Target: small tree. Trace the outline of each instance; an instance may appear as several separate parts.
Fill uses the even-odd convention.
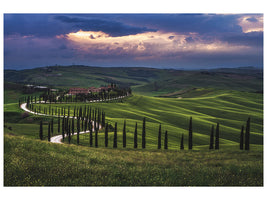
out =
[[[158,149],[161,149],[161,123],[159,126],[158,139]]]
[[[40,125],[39,136],[40,140],[43,140],[43,129],[42,120],[40,121]]]
[[[93,145],[93,132],[92,127],[92,123],[90,120],[89,124],[90,138],[90,147],[94,146]]]
[[[168,149],[168,134],[166,130],[165,132],[165,136],[164,145],[164,149]]]
[[[54,127],[53,123],[54,125],[53,121],[53,117],[51,120],[51,134],[53,137],[53,132],[54,128],[53,125]]]
[[[70,127],[70,122],[69,122],[68,123],[67,133],[68,135],[68,141],[70,145],[71,139],[71,134],[70,129],[71,125]],[[77,140],[78,142],[78,138],[77,136]],[[69,120],[68,118],[68,122]]]
[[[212,125],[210,137],[210,144],[209,149],[213,149],[214,147],[214,125]]]
[[[117,122],[115,122],[114,136],[113,147],[113,148],[117,148]]]
[[[65,134],[65,118],[63,115],[62,124],[62,136],[64,142]]]
[[[123,133],[123,146],[125,149],[126,145],[126,120],[124,120]]]
[[[74,135],[74,134],[75,130],[74,132],[75,127],[73,126],[75,125],[74,116],[72,119],[72,135]]]
[[[137,139],[138,139],[137,136],[138,138],[137,129],[137,122],[136,122],[134,136],[134,148],[137,148],[138,146],[138,144]]]
[[[180,149],[183,150],[184,148],[184,134],[182,134],[180,146]]]
[[[60,133],[60,117],[58,117],[58,133]]]
[[[51,126],[50,128],[50,123],[48,123],[48,141],[50,142],[51,135],[50,134],[50,130]]]
[[[193,144],[192,133],[192,117],[190,117],[189,128],[189,133],[188,148],[191,149],[192,149]]]
[[[215,142],[215,149],[219,149],[219,123],[217,123],[216,129]]]
[[[79,140],[80,126],[80,119],[78,119],[77,126],[77,143],[79,146]]]
[[[142,148],[145,148],[146,146],[146,139],[145,141],[146,133],[145,121],[145,117],[143,120],[142,136]]]
[[[95,146],[97,149],[98,145],[98,129],[95,129]]]
[[[105,147],[108,147],[108,122],[105,127]]]
[[[245,139],[245,150],[249,150],[250,146],[249,148],[250,142],[249,143],[250,137],[250,117],[249,117],[246,124],[246,128]]]
[[[244,138],[244,126],[241,127],[240,140],[240,150],[243,150]]]

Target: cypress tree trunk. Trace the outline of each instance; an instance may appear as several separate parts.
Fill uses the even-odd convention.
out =
[[[53,124],[53,119],[52,117],[51,124],[51,133],[53,137],[53,128],[54,130],[53,126],[54,122]]]
[[[164,145],[164,149],[168,149],[168,134],[166,130],[165,132],[165,136]]]
[[[145,148],[146,146],[146,142],[145,138],[146,134],[145,125],[145,117],[143,120],[142,136],[142,148]]]
[[[58,117],[58,135],[60,132],[60,117]]]
[[[125,149],[126,145],[126,120],[124,120],[123,133],[123,146]]]
[[[117,148],[117,122],[115,122],[114,136],[113,147],[113,148]]]
[[[50,128],[50,123],[48,123],[48,141],[50,142],[51,135],[50,134],[50,130],[51,126]]]
[[[43,140],[43,128],[42,121],[40,121],[40,125],[39,136],[40,140]]]
[[[184,148],[184,134],[182,134],[180,146],[180,149],[183,150]]]
[[[93,135],[92,131],[93,133],[92,128],[92,122],[90,122],[89,127],[90,125],[89,129],[90,127],[90,147],[92,147],[93,143]]]
[[[138,146],[138,145],[137,138],[138,140],[137,135],[137,122],[136,122],[134,136],[134,148],[137,148]]]
[[[65,134],[64,132],[65,128],[65,117],[63,117],[62,122],[62,136],[64,142]]]
[[[77,126],[77,144],[79,144],[79,140],[80,126],[80,119],[78,119]]]
[[[209,149],[213,149],[214,147],[214,125],[212,125],[210,137],[210,144]]]
[[[69,118],[68,120],[68,128],[67,129],[68,139],[69,145],[71,141],[71,137],[70,128],[71,126],[70,125]],[[78,136],[77,139],[78,141]]]
[[[158,149],[161,149],[161,123],[159,126],[158,139]]]
[[[192,149],[193,144],[192,131],[192,117],[190,117],[189,130],[189,138],[188,143],[189,141],[188,146],[189,147],[187,148]]]
[[[244,126],[241,127],[240,140],[240,150],[243,150],[244,138]]]
[[[250,143],[249,145],[250,141],[249,143],[250,135],[250,116],[247,121],[246,127],[245,140],[245,150],[249,150],[250,146],[249,148]]]
[[[105,127],[105,147],[108,147],[108,122]]]
[[[74,128],[75,130],[74,123],[75,125],[74,117],[72,119],[72,135],[74,135]]]
[[[98,130],[96,128],[95,133],[95,146],[97,149],[98,145]]]
[[[219,123],[217,123],[216,129],[215,142],[215,149],[219,149]]]

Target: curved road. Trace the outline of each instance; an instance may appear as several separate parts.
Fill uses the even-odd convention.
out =
[[[48,116],[59,117],[56,115],[48,115],[40,113],[34,112],[30,110],[25,106],[28,104],[24,103],[20,105],[20,108],[29,113],[30,113],[43,116]],[[63,139],[62,135],[59,135],[51,137],[50,142],[55,143],[64,144],[60,141]],[[125,96],[121,96],[117,98],[107,99],[110,100],[114,100],[122,98],[126,97]],[[78,134],[81,134],[87,133],[90,131],[83,131]],[[95,100],[93,101],[89,101],[92,102],[96,102],[100,100]],[[100,130],[102,128],[100,124],[99,127]],[[94,126],[92,130],[94,133]],[[77,135],[77,131],[76,133],[73,134],[76,135]],[[65,134],[65,137],[67,137],[67,134]],[[74,118],[70,116],[69,118]],[[63,116],[59,116],[62,117],[63,119]],[[93,122],[92,124],[94,124]],[[76,117],[75,118],[76,120]]]

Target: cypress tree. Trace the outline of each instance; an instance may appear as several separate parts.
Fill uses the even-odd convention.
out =
[[[77,144],[79,144],[79,140],[80,126],[80,117],[77,121]]]
[[[184,134],[182,134],[180,146],[180,149],[183,150],[184,148]]]
[[[113,148],[117,148],[117,122],[115,122],[114,136],[113,147]]]
[[[71,141],[70,127],[70,122],[68,118],[68,128],[67,129],[68,139],[69,145]],[[77,136],[77,140],[78,142],[78,138]]]
[[[108,122],[105,127],[105,147],[108,147]]]
[[[209,149],[213,149],[214,147],[214,125],[212,125],[210,137],[210,144]]]
[[[42,120],[40,121],[40,125],[39,136],[40,140],[43,140],[43,129]]]
[[[188,143],[189,141],[188,146],[189,147],[187,148],[192,149],[193,144],[192,133],[192,117],[190,117],[189,128],[189,138]]]
[[[58,117],[58,133],[60,133],[60,117]]]
[[[158,139],[158,149],[161,149],[161,123],[159,126]]]
[[[146,137],[145,123],[145,117],[143,120],[142,136],[142,148],[145,148],[146,146],[145,135]]]
[[[246,127],[245,138],[245,150],[249,150],[250,146],[249,148],[250,143],[249,145],[250,141],[249,143],[250,135],[250,116],[247,121]]]
[[[164,145],[164,149],[168,149],[168,134],[166,130],[165,132],[165,136]]]
[[[83,132],[84,128],[84,117],[82,117],[81,120],[82,120],[81,129]]]
[[[50,124],[49,122],[48,124],[48,140],[50,143],[50,136],[51,138],[50,132],[50,127],[51,129]]]
[[[219,123],[217,123],[216,129],[215,142],[215,149],[219,149]]]
[[[134,136],[134,148],[137,148],[138,147],[137,136],[138,136],[137,131],[137,122],[136,122]]]
[[[53,129],[54,124],[53,126],[54,122],[53,124],[53,117],[51,120],[51,133],[53,137],[53,133],[54,127]]]
[[[95,146],[97,149],[98,145],[98,129],[96,129],[95,132]]]
[[[91,148],[93,144],[93,136],[92,131],[93,133],[92,128],[92,123],[90,120],[89,124],[90,134],[90,144]]]
[[[244,136],[244,126],[241,127],[240,140],[240,150],[243,150]]]
[[[63,117],[62,122],[62,136],[64,142],[65,133],[64,131],[65,129],[65,117]]]
[[[123,133],[123,146],[125,149],[126,145],[126,120],[124,120]]]
[[[74,126],[75,122],[74,121],[74,116],[72,119],[72,135],[74,135]]]

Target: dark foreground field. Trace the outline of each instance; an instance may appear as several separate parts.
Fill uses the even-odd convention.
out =
[[[4,158],[4,185],[7,186],[109,186],[248,186],[263,186],[263,152],[258,150],[246,152],[244,151],[190,151],[186,150],[182,151],[164,151],[124,150],[82,147],[74,145],[63,145],[34,140],[18,136],[12,136],[7,134],[4,139],[5,145],[4,149],[5,153]]]

